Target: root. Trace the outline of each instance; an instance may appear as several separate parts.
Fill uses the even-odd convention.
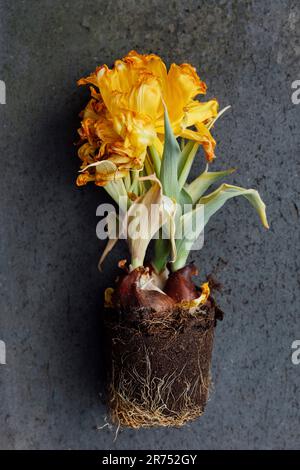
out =
[[[108,358],[108,395],[111,420],[117,427],[117,433],[120,427],[143,428],[164,426],[168,427],[180,427],[189,421],[194,420],[202,415],[208,399],[211,380],[210,367],[217,308],[212,297],[207,305],[199,307],[195,310],[178,307],[159,312],[148,309],[132,309],[125,317],[122,312],[117,311],[106,317]]]
[[[123,426],[133,428],[164,426],[180,427],[189,421],[197,418],[203,414],[204,407],[194,402],[193,397],[199,387],[204,396],[204,402],[206,402],[208,396],[210,377],[205,382],[201,370],[193,385],[184,379],[184,391],[177,397],[174,396],[174,382],[179,380],[184,370],[184,366],[181,370],[166,375],[162,378],[156,377],[152,374],[151,367],[151,363],[147,351],[145,351],[145,370],[142,376],[134,367],[130,372],[126,369],[119,372],[118,377],[113,374],[109,392],[110,402],[111,416],[113,423],[117,425],[118,429]]]

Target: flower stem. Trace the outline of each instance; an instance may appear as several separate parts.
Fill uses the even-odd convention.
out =
[[[131,181],[130,171],[129,170],[127,174],[124,178],[124,182],[126,190],[126,191],[130,191]]]
[[[139,175],[139,171],[137,170],[133,170],[132,173],[132,184],[130,190],[138,196],[139,194],[139,183],[138,179]]]
[[[155,171],[157,177],[159,178],[160,174],[161,164],[161,159],[157,151],[153,145],[149,146],[149,151],[151,156]]]
[[[114,181],[111,181],[103,187],[106,191],[119,206],[123,211],[126,211],[127,209],[128,200],[127,193],[123,180],[118,180]]]
[[[178,270],[182,268],[186,265],[188,256],[189,256],[189,251],[187,251],[177,258],[174,263],[171,264],[171,270],[172,272],[176,272]]]
[[[169,240],[160,238],[155,240],[154,247],[154,257],[152,261],[152,264],[158,274],[159,273],[165,268],[169,257],[170,251],[170,244]]]
[[[141,266],[143,266],[143,262],[138,258],[135,258],[131,260],[131,265],[132,269],[135,269]]]

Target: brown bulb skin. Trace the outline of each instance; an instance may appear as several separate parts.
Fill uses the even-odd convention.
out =
[[[133,309],[142,308],[148,308],[155,312],[166,310],[174,304],[174,300],[167,295],[155,290],[142,289],[139,285],[139,281],[142,275],[149,271],[149,269],[143,267],[139,267],[129,273],[123,274],[118,281],[112,298],[114,307],[125,312],[129,312]]]
[[[137,308],[142,308],[142,307],[151,309],[153,311],[158,312],[166,310],[173,306],[174,302],[172,298],[157,291],[153,290],[145,290],[134,287],[135,293],[135,299]]]
[[[112,299],[114,307],[118,308],[123,310],[130,306],[130,305],[135,306],[134,286],[139,279],[142,273],[140,268],[138,268],[129,273],[123,273],[119,278],[117,282],[116,287],[114,291]]]
[[[164,292],[170,297],[177,303],[184,301],[189,301],[199,297],[199,293],[196,288],[191,278],[193,276],[198,274],[198,270],[193,264],[189,264],[175,272],[170,273],[169,277],[164,288]]]

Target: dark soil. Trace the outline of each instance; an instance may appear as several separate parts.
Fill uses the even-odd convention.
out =
[[[200,308],[192,310],[183,309],[177,306],[161,312],[153,312],[150,308],[133,309],[125,314],[110,310],[105,312],[107,362],[110,406],[113,421],[118,424],[131,427],[152,426],[178,426],[201,415],[207,402],[210,382],[210,369],[215,325],[217,319],[221,319],[221,313],[211,296],[209,301]]]

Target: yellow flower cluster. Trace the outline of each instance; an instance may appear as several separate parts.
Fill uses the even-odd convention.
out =
[[[166,106],[173,131],[176,137],[180,137],[194,141],[202,145],[208,162],[214,158],[215,142],[209,131],[208,126],[216,116],[218,111],[218,104],[216,100],[201,102],[194,98],[200,94],[206,94],[206,84],[201,81],[194,68],[188,64],[177,65],[173,63],[168,71],[161,58],[153,54],[143,56],[132,50],[125,58],[116,61],[112,70],[105,65],[96,69],[96,71],[86,78],[79,80],[78,85],[91,84],[91,99],[82,113],[81,127],[79,131],[81,142],[78,154],[82,162],[81,168],[83,171],[77,179],[77,184],[82,185],[92,181],[101,186],[116,178],[122,178],[132,169],[138,170],[142,168],[148,147],[154,146],[158,155],[162,155],[164,136],[164,105]],[[97,164],[104,161],[110,161],[107,165]]]

